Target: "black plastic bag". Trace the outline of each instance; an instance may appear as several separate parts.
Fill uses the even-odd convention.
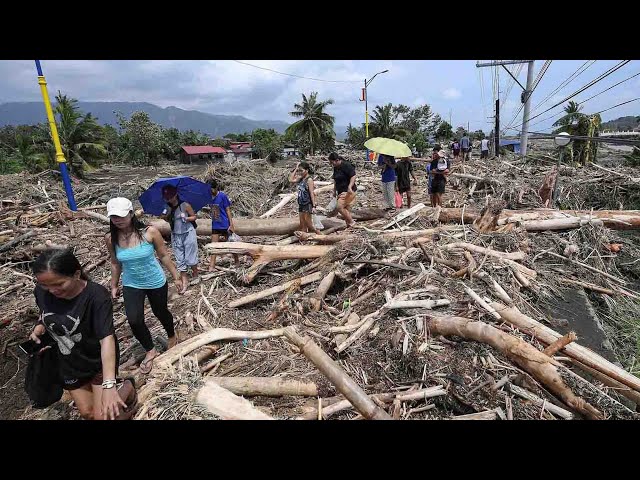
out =
[[[25,375],[25,389],[31,401],[33,408],[45,408],[60,400],[63,393],[63,381],[60,373],[58,357],[59,353],[57,347],[53,342],[50,335],[46,334],[40,338],[44,347],[49,345],[49,348],[44,349],[30,356]]]

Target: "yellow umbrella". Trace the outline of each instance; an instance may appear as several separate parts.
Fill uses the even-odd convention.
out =
[[[412,156],[411,150],[405,143],[395,140],[382,137],[374,137],[365,142],[364,146],[377,153],[388,155],[399,158]]]

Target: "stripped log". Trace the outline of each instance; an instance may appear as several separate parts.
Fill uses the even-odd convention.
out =
[[[377,406],[355,382],[352,378],[348,376],[340,366],[335,362],[317,345],[313,341],[310,337],[301,337],[292,326],[284,328],[284,334],[290,342],[297,346],[300,350],[332,383],[354,406],[365,418],[377,420],[392,418],[384,410]]]
[[[236,395],[219,385],[214,380],[207,378],[204,385],[198,392],[196,396],[196,402],[204,407],[211,413],[224,420],[273,420],[273,418],[254,407],[252,403],[245,399]]]
[[[292,396],[318,396],[318,391],[316,383],[278,377],[209,377],[207,378],[235,394],[246,396],[259,396],[278,397],[291,395]]]
[[[321,307],[324,298],[329,290],[332,286],[334,282],[336,275],[335,271],[331,271],[322,280],[318,286],[316,290],[309,300],[311,307],[312,311],[319,311]]]
[[[352,326],[358,324],[360,320],[360,317],[355,313],[351,313],[348,317],[345,326]],[[347,334],[341,333],[334,337],[333,342],[337,345],[341,344],[347,338]]]
[[[573,413],[561,407],[555,405],[516,385],[512,384],[508,384],[507,389],[512,393],[526,400],[530,401],[535,405],[539,407],[543,407],[550,412],[559,417],[566,420],[570,420],[574,418]]]
[[[205,249],[210,255],[233,254],[249,255],[255,260],[244,276],[243,281],[248,284],[252,282],[260,271],[269,263],[275,261],[293,259],[312,259],[321,257],[328,253],[333,247],[317,245],[302,245],[282,246],[264,245],[242,242],[218,242],[205,245]]]
[[[640,378],[633,375],[622,368],[615,365],[591,350],[574,342],[564,347],[564,354],[609,377],[640,393]],[[534,336],[548,346],[563,336],[555,331],[530,317],[522,313],[515,307],[508,307],[498,302],[492,302],[493,308],[500,313],[502,320]]]
[[[581,398],[577,397],[566,384],[558,369],[563,367],[560,363],[542,353],[533,346],[519,338],[502,331],[491,325],[482,322],[460,317],[438,317],[430,319],[429,326],[432,333],[448,336],[455,335],[463,338],[488,344],[497,349],[530,374],[564,402],[571,408],[590,419],[603,419],[603,414],[598,410]]]
[[[511,252],[502,252],[464,242],[454,242],[442,246],[442,248],[446,250],[461,249],[465,249],[471,252],[491,256],[499,259],[516,260],[523,260],[526,255],[523,251]]]
[[[252,294],[248,295],[236,300],[230,302],[228,306],[231,308],[235,308],[252,303],[267,298],[284,291],[287,290],[297,283],[302,286],[319,281],[324,277],[324,272],[317,272],[286,282],[283,284]]]

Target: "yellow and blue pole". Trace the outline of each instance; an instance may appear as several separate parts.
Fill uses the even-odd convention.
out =
[[[41,68],[40,61],[35,59],[38,76],[38,83],[40,87],[42,95],[56,153],[56,160],[59,166],[70,209],[77,212],[77,206],[75,200],[69,175],[67,167],[67,163],[61,146],[53,112],[47,89],[47,84]]]
[[[368,108],[367,87],[367,81],[365,78],[364,83],[364,89],[363,91],[365,103],[365,138],[367,139],[369,138],[368,121]],[[364,160],[368,161],[369,159],[369,151],[367,147],[366,152],[366,159]]]

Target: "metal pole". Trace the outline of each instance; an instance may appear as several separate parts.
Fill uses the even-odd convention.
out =
[[[68,201],[69,207],[72,211],[78,211],[73,192],[65,158],[61,146],[53,112],[47,89],[47,84],[41,68],[40,61],[35,59],[38,76],[38,83],[40,87],[42,95],[56,153],[56,160],[60,169],[64,186]]]
[[[494,134],[495,148],[495,157],[499,157],[500,150],[499,139],[500,136],[499,131],[499,99],[496,99],[495,110],[495,130]]]
[[[523,121],[520,146],[521,155],[526,157],[527,151],[528,132],[531,92],[533,80],[534,61],[530,61],[528,64],[527,77],[526,89],[524,93],[525,105],[524,104]]]
[[[369,136],[368,125],[368,100],[367,85],[367,81],[365,78],[364,82],[364,86],[365,106],[365,137],[367,140]],[[366,152],[366,156],[365,161],[369,161],[369,150],[367,147]]]

